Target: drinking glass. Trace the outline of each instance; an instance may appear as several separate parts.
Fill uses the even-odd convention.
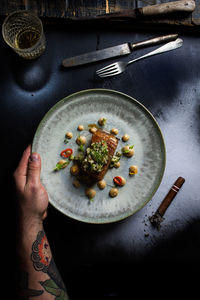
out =
[[[40,56],[44,52],[46,44],[45,37],[43,30],[43,26],[41,20],[35,15],[29,11],[25,10],[21,10],[12,13],[7,16],[2,26],[2,34],[5,41],[18,55],[26,59],[34,59]]]

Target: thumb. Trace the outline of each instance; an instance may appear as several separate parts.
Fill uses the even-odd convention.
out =
[[[32,153],[29,158],[27,172],[27,183],[29,183],[36,184],[40,182],[40,176],[41,166],[41,162],[40,155],[37,153]]]

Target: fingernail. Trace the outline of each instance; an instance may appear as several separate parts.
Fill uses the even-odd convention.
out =
[[[36,153],[32,153],[30,157],[30,161],[34,162],[38,162],[39,160],[39,155]]]

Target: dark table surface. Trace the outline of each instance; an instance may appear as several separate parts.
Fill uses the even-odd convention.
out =
[[[72,69],[63,69],[60,64],[63,58],[129,41],[133,42],[160,35],[167,32],[152,32],[91,28],[75,28],[68,26],[64,29],[46,25],[45,30],[47,42],[47,49],[39,59],[32,61],[21,60],[0,38],[0,60],[1,64],[0,83],[0,115],[3,158],[1,164],[3,189],[8,191],[9,199],[13,199],[12,186],[12,174],[25,148],[32,140],[38,125],[46,112],[63,97],[84,89],[105,88],[119,91],[134,97],[148,108],[158,121],[165,139],[167,159],[164,177],[156,193],[148,204],[135,214],[122,221],[110,224],[96,225],[78,222],[63,215],[49,204],[49,215],[45,223],[45,229],[51,245],[55,260],[68,289],[71,299],[99,299],[119,296],[123,299],[133,299],[136,293],[140,296],[156,296],[158,288],[162,288],[161,295],[171,294],[175,289],[179,292],[194,292],[198,290],[197,282],[200,263],[200,127],[200,40],[198,36],[184,33],[179,33],[184,42],[183,48],[138,62],[128,68],[126,72],[116,77],[103,80],[95,77],[95,70],[105,65],[105,61]],[[185,183],[165,214],[160,230],[152,227],[148,219],[155,211],[178,176],[185,177]],[[153,49],[142,49],[121,60],[133,59]],[[7,210],[13,212],[14,200],[6,201]],[[116,61],[110,58],[109,62]]]

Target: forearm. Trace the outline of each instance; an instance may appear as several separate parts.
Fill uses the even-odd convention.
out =
[[[38,298],[38,300],[49,300],[53,299],[60,300],[67,300],[68,298],[65,287],[53,260],[51,249],[45,234],[42,223],[34,223],[29,222],[30,225],[20,224],[19,231],[17,235],[17,249],[19,266],[18,283],[18,299],[28,299],[33,296]]]

